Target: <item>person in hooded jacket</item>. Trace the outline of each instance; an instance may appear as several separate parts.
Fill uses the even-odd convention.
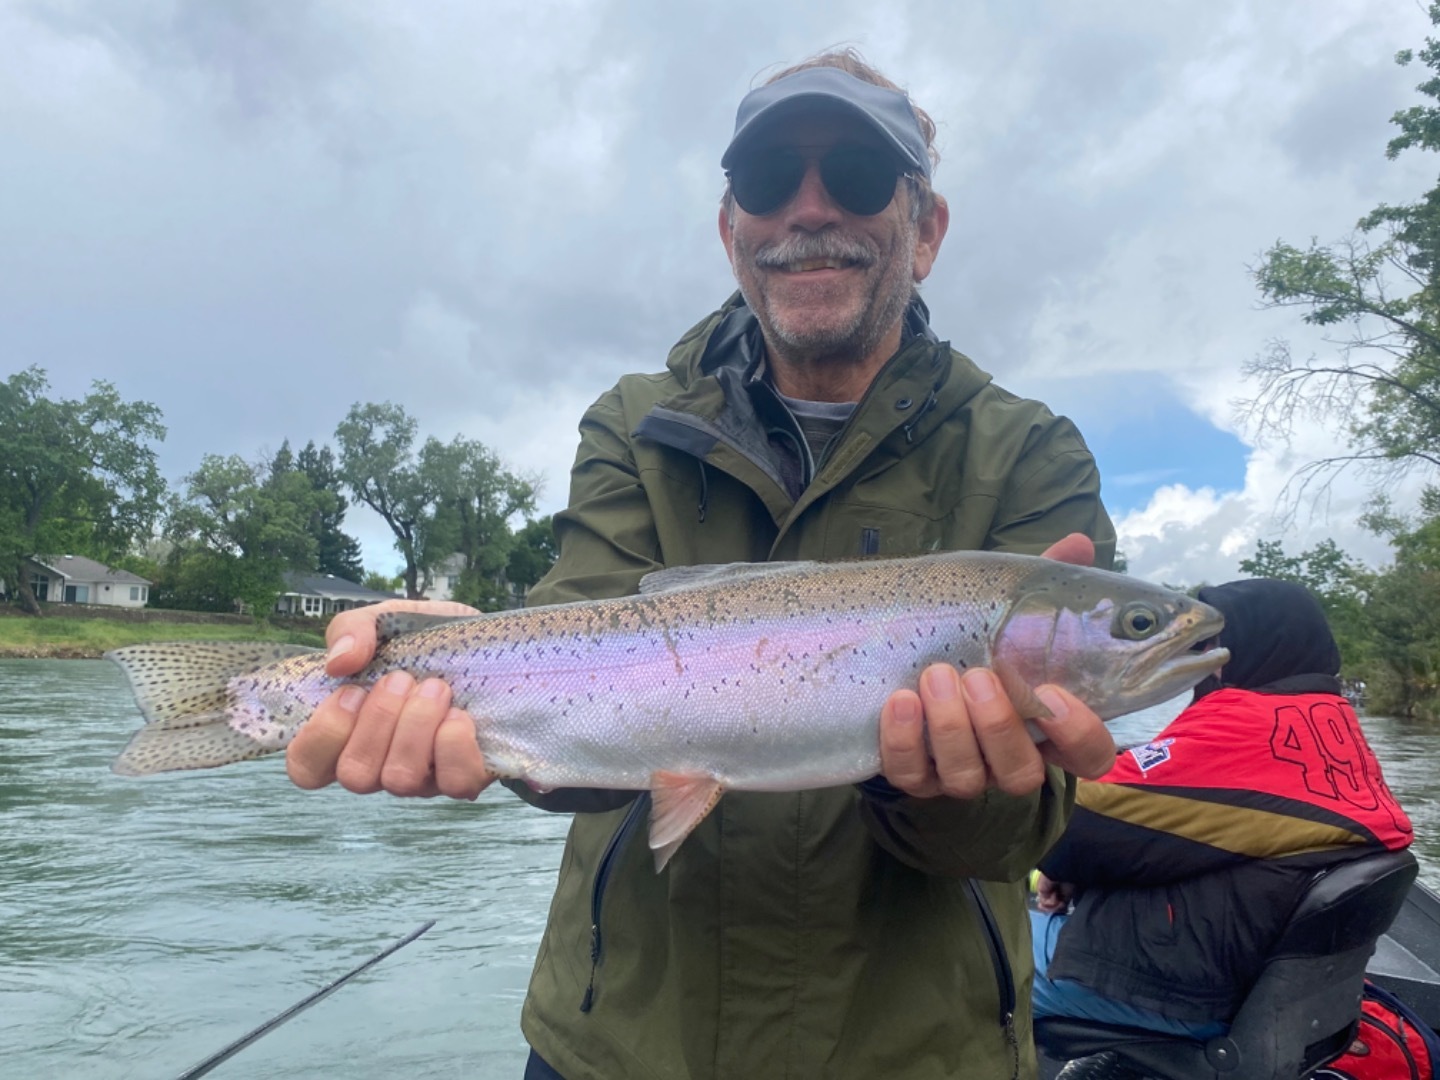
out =
[[[1076,810],[1059,843],[1041,860],[1032,930],[1036,974],[1032,996],[1035,1017],[1064,1016],[1202,1038],[1225,1032],[1314,872],[1341,861],[1410,845],[1412,825],[1391,793],[1339,681],[1340,654],[1318,601],[1302,586],[1286,581],[1255,579],[1202,588],[1197,597],[1221,611],[1226,621],[1217,642],[1232,655],[1221,671],[1196,687],[1192,704],[1151,741],[1121,754],[1110,773],[1078,785]]]

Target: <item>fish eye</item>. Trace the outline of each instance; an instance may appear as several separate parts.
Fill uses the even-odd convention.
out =
[[[1160,614],[1150,603],[1136,602],[1126,606],[1117,614],[1116,627],[1119,636],[1136,641],[1143,640],[1157,633],[1163,624]]]

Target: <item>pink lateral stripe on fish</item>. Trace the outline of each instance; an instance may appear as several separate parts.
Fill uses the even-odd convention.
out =
[[[580,787],[654,791],[650,843],[660,867],[727,789],[775,792],[840,785],[867,779],[879,772],[879,714],[891,691],[916,686],[920,672],[934,661],[993,669],[1024,716],[1045,715],[1031,688],[1046,682],[1067,688],[1105,720],[1171,699],[1225,664],[1225,649],[1204,649],[1223,625],[1219,612],[1185,595],[1118,574],[1024,555],[960,552],[888,560],[746,564],[668,569],[645,577],[639,595],[452,619],[398,613],[379,617],[380,648],[371,664],[349,680],[328,677],[321,650],[247,643],[140,644],[106,654],[126,671],[146,721],[112,767],[124,776],[214,767],[282,750],[323,699],[345,682],[369,687],[393,669],[448,680],[457,704],[475,718],[478,745],[495,774],[545,788]]]

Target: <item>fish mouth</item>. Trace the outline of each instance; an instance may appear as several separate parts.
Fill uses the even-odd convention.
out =
[[[1121,673],[1120,683],[1126,692],[1135,693],[1156,687],[1173,686],[1179,689],[1191,686],[1207,675],[1217,672],[1231,658],[1228,649],[1212,645],[1223,627],[1223,617],[1213,609],[1206,607],[1189,613],[1188,626],[1181,627],[1168,641],[1133,657]]]
[[[1228,649],[1216,647],[1199,652],[1193,647],[1188,651],[1150,666],[1139,678],[1131,679],[1131,672],[1127,671],[1124,682],[1128,690],[1137,690],[1148,684],[1167,684],[1192,685],[1208,675],[1218,671],[1231,658]]]

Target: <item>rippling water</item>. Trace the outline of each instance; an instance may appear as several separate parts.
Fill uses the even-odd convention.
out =
[[[119,669],[101,661],[0,661],[0,1074],[19,1077],[104,1078],[174,1076],[430,918],[439,922],[427,935],[214,1071],[222,1077],[519,1078],[526,1051],[517,1026],[521,1002],[545,917],[568,818],[532,810],[498,789],[473,804],[354,797],[340,790],[304,793],[289,784],[278,757],[213,771],[133,781],[113,776],[107,767],[139,720]],[[1414,818],[1426,880],[1440,887],[1435,824],[1440,787],[1432,762],[1440,730],[1371,718],[1366,724],[1393,789]],[[1129,742],[1149,735],[1177,711],[1173,705],[1119,721],[1116,736]]]
[[[177,1074],[430,918],[439,924],[418,941],[216,1070],[216,1077],[518,1077],[526,1051],[517,1028],[520,1005],[543,924],[568,818],[534,811],[499,790],[472,804],[353,797],[342,791],[301,792],[288,783],[278,757],[216,771],[133,781],[109,774],[108,764],[139,720],[119,671],[105,662],[0,660],[0,1075],[36,1077],[151,1077]]]

